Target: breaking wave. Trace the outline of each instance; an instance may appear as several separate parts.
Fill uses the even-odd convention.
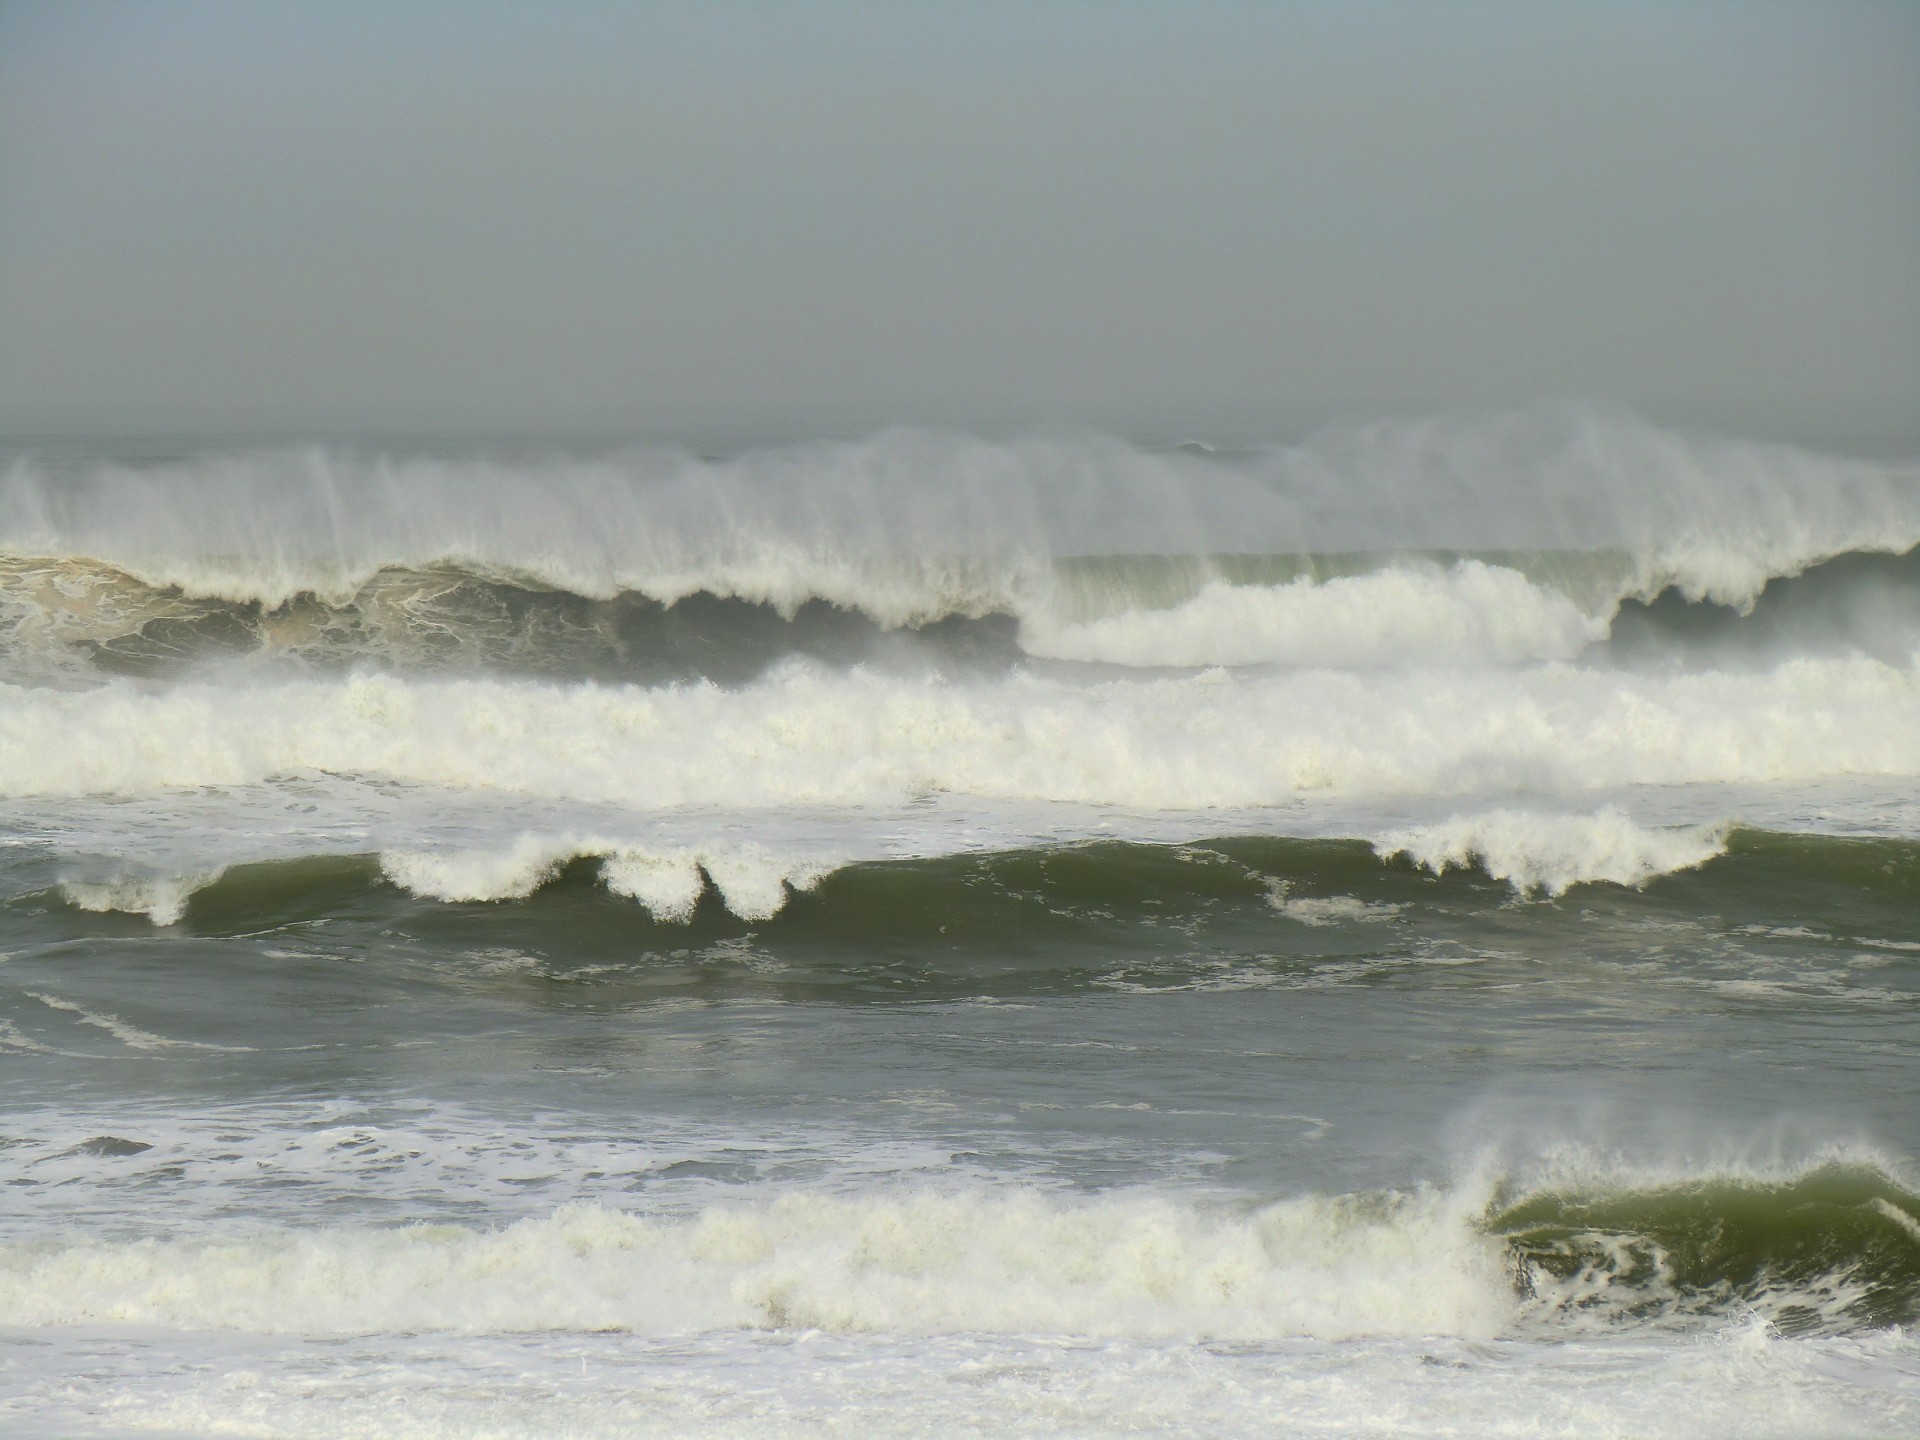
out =
[[[1719,1175],[1651,1189],[1622,1188],[1534,1194],[1500,1206],[1487,1219],[1488,1230],[1504,1238],[1522,1293],[1557,1319],[1590,1319],[1606,1326],[1749,1310],[1785,1333],[1908,1325],[1920,1316],[1920,1197],[1877,1168],[1834,1163],[1778,1181]]]
[[[492,1231],[433,1224],[390,1229],[284,1230],[189,1240],[49,1240],[0,1246],[0,1302],[17,1325],[118,1325],[281,1333],[624,1331],[662,1335],[763,1327],[903,1334],[977,1333],[1242,1339],[1469,1336],[1695,1324],[1761,1316],[1782,1330],[1848,1332],[1905,1324],[1920,1314],[1920,1197],[1871,1165],[1834,1163],[1781,1178],[1705,1175],[1678,1184],[1489,1196],[1472,1187],[1300,1197],[1262,1205],[1142,1191],[1083,1196],[1037,1190],[806,1193],[710,1202],[688,1216],[656,1218],[580,1204]]]
[[[448,902],[522,899],[553,879],[571,862],[596,858],[599,879],[611,893],[636,900],[659,922],[688,923],[709,883],[730,913],[747,921],[768,920],[784,907],[791,891],[810,891],[836,866],[818,859],[784,859],[751,842],[690,848],[648,848],[602,839],[527,837],[503,852],[387,852],[380,857],[385,878],[414,895]]]
[[[865,658],[894,631],[1003,663],[1020,655],[1131,666],[1495,663],[1567,659],[1606,639],[1617,613],[1660,600],[1745,614],[1779,582],[1842,556],[1904,555],[1920,542],[1920,471],[1772,446],[1678,436],[1621,416],[1556,410],[1484,420],[1383,424],[1228,457],[1149,451],[1084,434],[995,442],[905,431],[716,459],[652,450],[591,461],[390,459],[314,450],[217,455],[138,464],[19,459],[0,481],[0,624],[11,672],[32,677],[148,673],[239,659],[430,668],[478,666],[635,679],[746,678],[786,652]],[[1866,640],[1913,649],[1915,606],[1897,604]]]
[[[1658,880],[1673,904],[1759,915],[1784,907],[1799,923],[1831,926],[1839,940],[1891,953],[1913,949],[1912,903],[1920,894],[1920,848],[1911,840],[1774,834],[1728,826],[1645,826],[1607,807],[1589,816],[1492,811],[1370,841],[1239,835],[1179,845],[1099,841],[974,853],[876,858],[735,840],[682,846],[593,836],[529,833],[497,846],[420,848],[242,863],[178,875],[93,869],[58,882],[53,893],[76,911],[144,915],[156,924],[260,931],[323,910],[383,912],[382,891],[453,905],[518,903],[548,889],[559,906],[636,903],[656,925],[730,930],[777,921],[774,935],[847,941],[867,928],[897,946],[942,948],[968,937],[992,937],[1002,947],[1058,942],[1091,928],[1097,954],[1111,955],[1114,938],[1163,924],[1187,924],[1188,947],[1204,947],[1199,921],[1226,927],[1229,944],[1277,946],[1274,918],[1317,930],[1497,909],[1542,891],[1551,901],[1585,886],[1643,889]],[[26,878],[19,894],[40,894]]]
[[[1438,874],[1455,867],[1477,866],[1494,879],[1506,880],[1522,895],[1540,890],[1557,897],[1578,884],[1600,881],[1636,887],[1655,877],[1697,867],[1726,852],[1728,828],[1725,824],[1693,827],[1649,827],[1638,824],[1614,807],[1607,807],[1592,815],[1552,815],[1506,810],[1455,818],[1440,825],[1413,827],[1384,836],[1374,847],[1382,858],[1404,857]]]

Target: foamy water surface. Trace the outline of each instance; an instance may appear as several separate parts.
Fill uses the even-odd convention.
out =
[[[0,1419],[17,1435],[1894,1435],[1920,1427],[1920,1075],[1920,470],[1769,445],[1677,435],[1617,415],[1559,412],[1368,426],[1239,454],[1151,449],[1078,433],[997,441],[911,432],[706,458],[660,449],[581,457],[284,449],[119,457],[19,453],[0,472],[0,1070]]]

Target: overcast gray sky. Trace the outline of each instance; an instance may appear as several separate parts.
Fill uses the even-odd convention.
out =
[[[1667,420],[1827,440],[1920,434],[1920,5],[1891,0],[1455,3],[973,2],[659,4],[0,0],[0,432],[481,433],[844,432],[900,421],[995,429],[1066,420],[1137,434],[1285,435],[1326,416],[1505,406],[1569,396],[1616,400]]]

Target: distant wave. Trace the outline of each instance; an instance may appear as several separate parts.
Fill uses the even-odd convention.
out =
[[[1843,555],[1910,552],[1920,540],[1920,467],[1837,459],[1787,447],[1679,436],[1625,417],[1563,409],[1487,419],[1383,424],[1322,435],[1306,445],[1220,455],[1148,451],[1087,434],[995,442],[909,431],[707,460],[669,451],[630,452],[594,461],[387,459],[316,450],[220,454],[138,465],[20,458],[0,483],[0,610],[15,648],[36,637],[128,661],[259,649],[420,664],[474,653],[534,656],[547,645],[632,653],[621,623],[698,598],[762,608],[789,622],[810,604],[858,616],[882,632],[1004,615],[1030,654],[1134,665],[1565,659],[1602,636],[1621,604],[1672,594],[1745,611],[1776,581]]]
[[[1920,1196],[1874,1164],[1844,1158],[1780,1176],[1706,1172],[1650,1187],[1625,1177],[1584,1190],[1476,1186],[1294,1198],[1263,1205],[1131,1191],[1084,1197],[1033,1190],[809,1193],[712,1201],[685,1219],[650,1218],[584,1204],[487,1232],[446,1225],[377,1229],[315,1228],[192,1240],[46,1241],[0,1247],[0,1303],[16,1325],[109,1325],[305,1334],[623,1330],[658,1335],[750,1328],[929,1334],[952,1332],[1245,1339],[1565,1333],[1569,1329],[1689,1326],[1760,1316],[1789,1331],[1851,1332],[1909,1323],[1920,1314]]]
[[[1900,662],[1920,651],[1920,551],[1900,556],[1843,556],[1767,585],[1747,612],[1681,600],[1673,589],[1636,601],[1617,555],[1526,554],[1479,557],[1099,557],[1032,565],[1017,584],[1009,573],[998,597],[978,592],[938,619],[890,629],[865,611],[810,600],[786,616],[768,605],[701,592],[667,604],[631,592],[600,600],[461,570],[381,571],[344,602],[306,595],[276,606],[196,597],[89,562],[0,557],[0,678],[26,683],[95,683],[106,678],[247,678],[373,667],[413,674],[499,673],[652,684],[704,679],[741,684],[788,658],[954,671],[1003,670],[1030,658],[1126,667],[1467,668],[1572,660],[1723,662],[1857,651]],[[971,613],[991,601],[1012,608]]]

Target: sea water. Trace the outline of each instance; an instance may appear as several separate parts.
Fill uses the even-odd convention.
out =
[[[1304,444],[1222,452],[1054,433],[1005,442],[916,432],[702,455],[657,448],[552,455],[443,446],[20,452],[0,474],[0,1417],[18,1436],[1900,1435],[1920,1419],[1920,466],[1667,432],[1618,414],[1556,412],[1353,427]]]

